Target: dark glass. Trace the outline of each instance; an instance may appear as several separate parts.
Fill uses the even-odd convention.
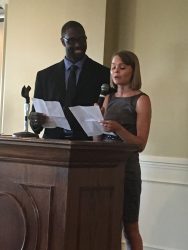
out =
[[[73,45],[77,42],[80,43],[85,43],[87,39],[87,37],[85,36],[81,36],[77,38],[69,38],[63,37],[63,39],[68,43],[66,44]]]

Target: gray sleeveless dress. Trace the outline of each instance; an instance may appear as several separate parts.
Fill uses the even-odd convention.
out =
[[[125,170],[125,181],[124,204],[124,208],[123,223],[133,223],[138,221],[140,201],[141,187],[141,173],[139,160],[139,156],[138,152],[134,152],[129,158],[126,165]],[[137,134],[136,123],[137,117],[136,108],[136,104],[139,97],[146,94],[142,92],[134,96],[128,97],[115,97],[114,94],[110,95],[109,102],[107,109],[104,116],[104,120],[114,120],[118,122],[123,126],[131,133],[135,135]],[[104,134],[102,139],[106,141],[109,140],[122,140],[117,136],[109,136]]]

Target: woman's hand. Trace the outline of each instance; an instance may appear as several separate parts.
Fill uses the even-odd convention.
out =
[[[105,131],[108,132],[113,132],[118,133],[118,130],[119,132],[122,128],[122,127],[118,122],[111,120],[103,120],[105,121],[101,121],[101,123],[103,126]]]

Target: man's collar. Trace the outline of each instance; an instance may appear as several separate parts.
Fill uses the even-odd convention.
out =
[[[78,61],[75,63],[71,62],[65,55],[64,61],[65,65],[65,69],[68,70],[71,66],[71,65],[75,64],[77,66],[81,69],[87,57],[87,55],[86,55],[79,61]]]

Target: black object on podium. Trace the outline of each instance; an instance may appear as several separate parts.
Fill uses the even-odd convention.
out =
[[[40,137],[36,134],[28,131],[29,121],[28,116],[29,118],[30,106],[30,101],[29,92],[31,89],[32,88],[28,85],[27,87],[24,86],[26,85],[24,85],[21,92],[21,96],[25,98],[24,109],[24,131],[22,132],[17,132],[12,135],[14,137],[20,137],[18,138],[23,137],[21,138],[33,137],[37,138]]]

